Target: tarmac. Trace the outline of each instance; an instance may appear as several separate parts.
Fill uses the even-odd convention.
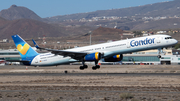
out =
[[[93,71],[90,65],[88,69],[83,70],[79,70],[79,65],[64,65],[49,67],[33,67],[19,66],[13,65],[11,66],[0,66],[0,101],[33,101],[37,100],[46,101],[85,101],[103,101],[107,100],[112,101],[122,101],[127,99],[130,101],[171,101],[179,101],[180,97],[180,65],[101,65],[101,68]]]

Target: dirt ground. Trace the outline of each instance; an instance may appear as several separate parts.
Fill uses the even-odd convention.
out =
[[[100,69],[94,71],[90,68],[83,70],[79,70],[79,65],[63,65],[56,67],[29,67],[27,68],[23,66],[0,66],[0,101],[180,101],[180,65],[146,65],[142,66],[138,65],[102,65]],[[64,72],[67,71],[67,73]]]

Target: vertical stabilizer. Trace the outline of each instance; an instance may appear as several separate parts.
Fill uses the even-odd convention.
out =
[[[22,39],[19,35],[13,35],[12,38],[16,46],[18,51],[19,51],[20,57],[21,55],[22,60],[31,61],[35,58],[34,57],[38,55],[38,53],[33,49],[32,48],[29,44]]]

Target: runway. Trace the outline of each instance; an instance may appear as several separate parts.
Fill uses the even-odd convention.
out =
[[[97,101],[102,101],[106,100],[115,101],[120,101],[122,95],[126,93],[131,95],[135,99],[142,100],[147,99],[147,101],[157,100],[158,101],[171,100],[178,101],[180,98],[179,93],[180,95],[180,70],[179,65],[148,65],[144,66],[136,65],[102,65],[100,69],[96,70],[93,70],[90,68],[83,70],[79,70],[79,65],[63,65],[56,67],[30,67],[26,68],[25,66],[0,66],[0,101],[9,100],[15,100],[19,101],[30,100],[34,101],[41,97],[48,101],[48,99],[52,99],[57,98],[64,101],[75,100],[77,101],[81,100],[92,101],[90,100]]]
[[[131,77],[136,76],[180,76],[180,73],[0,73],[0,76],[108,76],[106,75],[111,76],[128,76],[130,77],[133,76]]]
[[[90,68],[82,70],[79,70],[79,65],[61,65],[57,67],[28,67],[21,65],[19,66],[0,66],[0,76],[102,76],[106,75],[113,76],[180,76],[180,70],[179,65],[142,65],[144,66],[138,65],[102,65],[100,69],[94,70],[93,70]]]

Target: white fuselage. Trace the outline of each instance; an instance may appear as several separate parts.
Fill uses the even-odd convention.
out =
[[[135,38],[123,40],[111,42],[109,43],[105,43],[93,45],[82,47],[75,48],[66,50],[68,51],[79,52],[83,52],[90,53],[99,52],[103,54],[103,57],[101,58],[105,58],[113,56],[118,54],[122,54],[129,53],[133,52],[146,50],[153,49],[161,48],[171,46],[177,43],[177,40],[171,38],[171,36],[167,35],[151,35],[153,36],[141,37]],[[64,57],[60,55],[56,55],[51,53],[44,53],[46,54],[41,54],[36,56],[31,63],[31,65],[38,66],[43,66],[58,65],[68,63],[77,62],[78,60],[73,59],[70,57]]]

